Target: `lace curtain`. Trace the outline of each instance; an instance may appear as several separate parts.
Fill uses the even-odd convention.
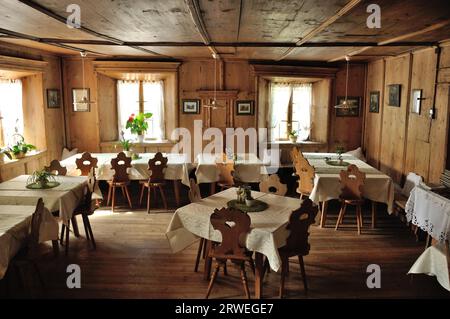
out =
[[[125,139],[134,139],[137,137],[131,133],[130,130],[125,128],[127,120],[131,114],[135,114],[139,113],[139,81],[126,81],[118,80],[117,83],[117,92],[118,100],[117,98],[118,108],[118,122],[119,136],[122,131]]]
[[[146,138],[155,138],[160,140],[165,138],[164,111],[164,88],[163,81],[143,81],[144,108],[144,112],[149,112],[153,114],[149,121],[149,128],[146,134]]]

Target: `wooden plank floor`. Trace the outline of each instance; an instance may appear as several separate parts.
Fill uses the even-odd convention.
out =
[[[173,210],[169,212],[155,210],[149,215],[143,209],[135,210],[122,209],[114,213],[105,208],[97,211],[91,221],[97,244],[97,251],[89,248],[84,236],[81,218],[79,222],[81,238],[71,236],[70,253],[66,258],[62,252],[58,258],[53,257],[50,246],[42,248],[43,257],[40,266],[46,285],[44,290],[40,291],[39,297],[50,298],[204,298],[207,286],[201,271],[194,273],[193,269],[197,248],[196,244],[177,254],[171,253],[165,236],[165,232],[173,214]],[[287,283],[286,298],[449,298],[450,294],[439,285],[434,277],[416,275],[412,281],[406,273],[424,249],[423,242],[417,243],[407,228],[399,222],[397,218],[380,212],[379,227],[375,231],[369,228],[370,216],[367,208],[363,233],[359,237],[356,232],[354,213],[350,212],[345,220],[342,230],[335,231],[333,226],[338,215],[332,207],[327,225],[323,230],[314,225],[311,230],[311,253],[305,259],[309,288],[308,297],[304,295],[297,261],[293,259]],[[244,298],[238,271],[230,265],[228,277],[220,274],[210,298]],[[81,289],[67,289],[66,284],[66,266],[73,263],[81,266]],[[370,264],[378,264],[381,268],[381,289],[368,289],[366,285],[366,267]],[[277,298],[280,276],[272,271],[264,280],[264,298]],[[9,296],[22,296],[20,291],[12,289]],[[249,270],[250,287],[253,294],[253,276]]]

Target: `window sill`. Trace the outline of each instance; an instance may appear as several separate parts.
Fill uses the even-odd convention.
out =
[[[326,142],[314,141],[299,141],[295,142],[295,143],[289,140],[281,140],[277,141],[271,141],[270,144],[289,145],[324,145],[328,144]]]
[[[0,164],[3,168],[5,166],[26,163],[32,160],[37,159],[45,155],[47,151],[43,150],[45,151],[33,151],[26,154],[25,157],[18,159],[11,159],[11,160],[4,155],[3,154],[0,160]]]
[[[174,145],[177,143],[169,140],[145,140],[145,141],[141,143],[137,142],[132,142],[133,145],[138,146],[144,146],[142,147],[149,146],[165,146]],[[121,142],[118,141],[111,141],[107,142],[101,142],[100,145],[101,147],[105,147],[117,145]]]

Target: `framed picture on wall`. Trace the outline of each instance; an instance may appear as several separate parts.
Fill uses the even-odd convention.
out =
[[[236,101],[236,115],[254,115],[254,108],[253,101],[247,100],[249,101]]]
[[[58,89],[47,89],[47,107],[50,108],[60,108],[60,93]]]
[[[72,97],[73,111],[76,112],[89,112],[90,110],[90,93],[89,88],[81,89],[75,88],[77,89],[72,89]]]
[[[400,103],[401,103],[400,99],[401,93],[401,85],[399,84],[390,84],[392,85],[388,85],[389,90],[388,91],[389,96],[388,97],[388,105],[391,106],[400,107]]]
[[[200,112],[200,100],[196,99],[189,99],[187,100],[183,100],[182,103],[182,112],[185,114],[199,114]]]
[[[359,117],[360,109],[360,102],[361,98],[359,97],[347,97],[347,104],[353,107],[345,108],[336,108],[336,117]],[[343,103],[345,99],[345,97],[340,95],[337,99],[337,103],[338,105]]]
[[[373,91],[371,92],[370,93],[370,97],[369,112],[374,113],[379,113],[380,96],[380,92],[378,91]]]
[[[421,108],[422,93],[422,89],[414,89],[412,90],[411,109],[411,113],[420,114]]]

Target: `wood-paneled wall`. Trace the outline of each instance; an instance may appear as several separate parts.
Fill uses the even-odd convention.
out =
[[[442,76],[450,66],[450,47],[447,43],[442,49],[441,57],[438,73],[437,94],[434,100],[435,78],[438,55],[434,48],[426,49],[369,63],[367,78],[367,96],[372,91],[380,91],[380,113],[372,113],[368,112],[369,100],[366,104],[364,140],[366,153],[369,163],[379,168],[391,176],[396,182],[400,182],[408,172],[414,172],[420,175],[428,182],[437,183],[445,165],[447,154],[449,110],[449,85],[450,79]],[[401,89],[400,107],[389,106],[389,84],[401,84]],[[422,89],[422,102],[420,115],[411,112],[411,95],[413,89]],[[429,119],[429,110],[434,104],[436,109],[435,119]]]

